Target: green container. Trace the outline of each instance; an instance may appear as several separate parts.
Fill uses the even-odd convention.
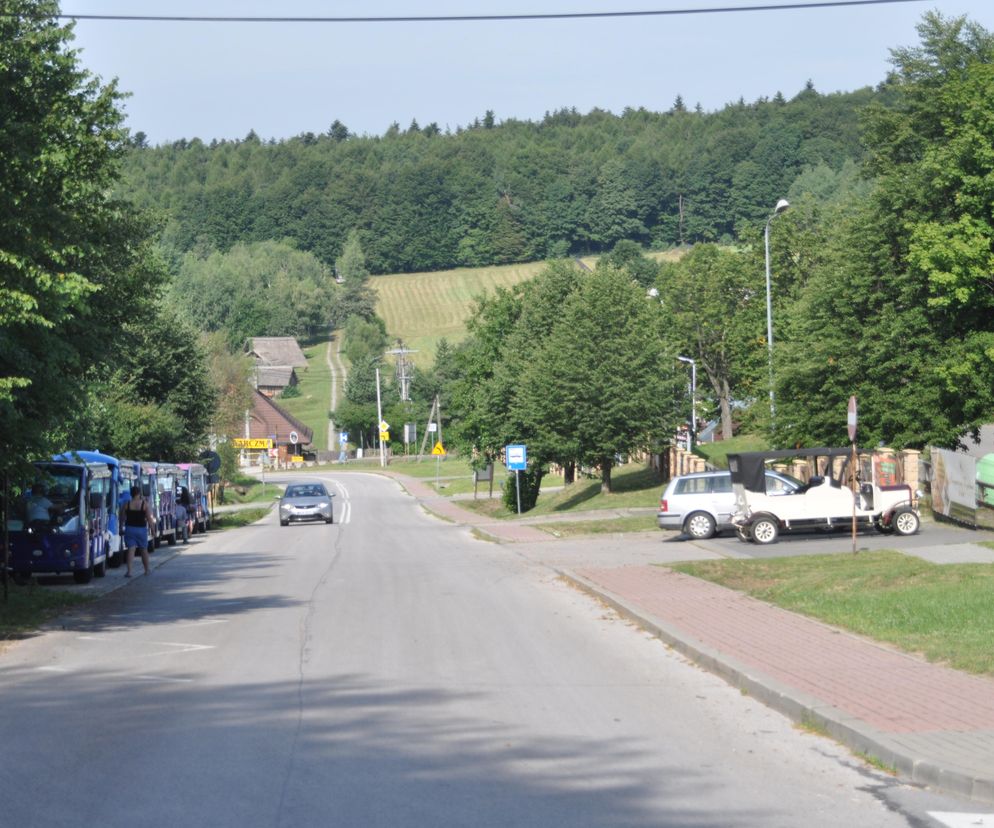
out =
[[[978,460],[976,465],[977,495],[978,502],[994,507],[994,453],[991,453]]]

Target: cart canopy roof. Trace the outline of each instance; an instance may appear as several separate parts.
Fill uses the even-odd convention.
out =
[[[728,455],[728,463],[733,485],[740,484],[748,491],[764,494],[766,490],[765,473],[766,463],[770,461],[804,458],[832,458],[842,456],[849,457],[853,449],[844,447],[820,447],[754,452],[745,452]]]

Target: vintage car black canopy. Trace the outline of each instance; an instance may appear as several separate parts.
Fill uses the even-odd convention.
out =
[[[768,461],[802,458],[819,458],[850,457],[852,448],[838,447],[819,447],[755,452],[744,452],[727,455],[733,485],[740,484],[748,491],[762,493],[766,492],[765,466]],[[831,474],[831,464],[829,464],[829,474]]]

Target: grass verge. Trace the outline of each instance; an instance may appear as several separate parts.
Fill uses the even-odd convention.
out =
[[[20,638],[35,630],[46,621],[67,611],[93,600],[92,596],[79,595],[59,590],[52,590],[37,584],[32,580],[28,585],[20,586],[8,583],[8,599],[4,602],[0,596],[0,641]]]
[[[994,585],[994,566],[986,564],[937,565],[889,550],[851,555],[825,555],[767,559],[706,561],[673,565],[673,569],[736,589],[768,602],[893,645],[901,649],[970,673],[994,676],[994,651],[989,645],[994,636],[994,603],[990,599]]]
[[[531,524],[531,525],[556,537],[569,538],[596,535],[658,531],[655,515],[637,515],[603,520],[565,521]]]
[[[759,435],[740,435],[730,439],[711,443],[700,443],[695,448],[695,452],[717,467],[727,470],[727,454],[743,452],[769,450],[769,444],[765,438]]]
[[[653,471],[638,463],[634,463],[613,469],[612,480],[612,493],[602,494],[599,478],[583,478],[565,488],[542,493],[534,509],[526,513],[528,517],[566,513],[578,511],[648,507],[657,507],[662,486]],[[460,501],[461,506],[476,512],[499,519],[511,519],[518,516],[504,509],[499,500]],[[551,478],[555,485],[561,485],[561,478]]]
[[[271,507],[259,508],[251,508],[215,514],[211,524],[212,530],[222,530],[242,527],[254,523],[262,518],[269,513]]]
[[[283,486],[268,482],[264,483],[259,479],[251,477],[240,477],[225,486],[223,505],[270,502],[283,491]]]

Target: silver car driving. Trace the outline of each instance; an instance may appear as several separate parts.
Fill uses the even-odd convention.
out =
[[[332,502],[333,494],[329,493],[323,483],[316,481],[301,483],[289,483],[279,499],[279,517],[281,526],[286,526],[295,521],[323,521],[329,524],[334,522]]]

